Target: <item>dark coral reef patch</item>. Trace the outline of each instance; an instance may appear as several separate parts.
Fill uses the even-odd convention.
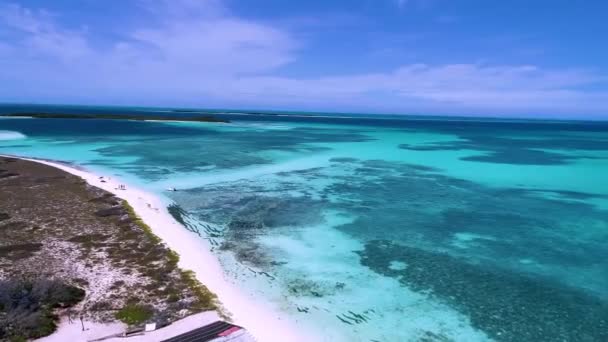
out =
[[[469,263],[461,259],[442,253],[431,252],[387,241],[375,240],[367,243],[364,250],[359,253],[363,265],[378,273],[398,279],[402,284],[416,291],[426,291],[433,297],[445,302],[470,317],[472,325],[484,331],[492,338],[499,341],[608,341],[608,303],[582,291],[560,285],[552,281]],[[390,266],[395,260],[404,263],[406,267],[398,269]]]

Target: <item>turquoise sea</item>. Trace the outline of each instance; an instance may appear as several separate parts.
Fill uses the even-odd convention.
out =
[[[282,314],[302,328],[320,332],[331,341],[608,341],[608,122],[512,120],[341,114],[279,113],[253,114],[217,111],[215,115],[232,120],[228,124],[204,123],[0,118],[0,153],[58,160],[74,163],[106,175],[117,175],[166,199],[173,213],[189,229],[208,239],[230,278],[249,293],[280,308]],[[154,113],[167,109],[3,106],[0,112],[24,111]],[[164,191],[175,186],[178,192]]]

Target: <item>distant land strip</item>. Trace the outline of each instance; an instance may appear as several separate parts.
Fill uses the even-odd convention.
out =
[[[211,116],[191,116],[177,117],[169,115],[136,115],[128,114],[130,115],[116,114],[75,114],[53,113],[9,113],[9,114],[2,115],[6,117],[28,117],[42,119],[98,119],[121,120],[135,120],[142,121],[151,120],[174,121],[205,122],[229,123],[229,120],[222,119]]]

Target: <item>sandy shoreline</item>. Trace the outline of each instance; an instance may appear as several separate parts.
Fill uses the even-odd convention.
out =
[[[70,166],[57,162],[6,155],[6,157],[15,157],[52,166],[82,178],[89,184],[110,192],[127,201],[134,209],[137,214],[168,247],[180,255],[179,267],[186,270],[191,270],[195,272],[197,279],[217,295],[224,309],[230,316],[235,324],[243,326],[259,341],[305,341],[320,340],[300,331],[296,327],[267,303],[247,295],[227,280],[217,258],[211,253],[208,242],[183,227],[168,213],[165,203],[154,194],[132,187],[118,179],[100,174],[95,174],[75,166]],[[69,328],[63,323],[52,336],[61,334],[63,329]],[[116,327],[108,327],[108,334],[116,333]],[[120,184],[126,185],[126,190],[118,190]],[[101,182],[100,176],[105,176],[105,182]]]

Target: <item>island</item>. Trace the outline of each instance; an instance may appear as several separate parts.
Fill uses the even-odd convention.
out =
[[[79,114],[57,113],[10,113],[2,115],[3,117],[19,118],[52,119],[95,119],[118,120],[152,121],[173,121],[200,122],[223,123],[228,123],[231,121],[208,115],[181,115],[177,117],[174,115],[157,115],[115,114]]]
[[[220,310],[216,296],[197,280],[192,272],[178,267],[179,256],[165,245],[137,215],[129,204],[111,193],[89,184],[81,178],[59,169],[37,162],[0,156],[0,316],[0,340],[23,341],[42,337],[53,333],[60,321],[68,320],[84,330],[99,324],[121,323],[131,329],[153,321],[158,328],[197,313]]]

